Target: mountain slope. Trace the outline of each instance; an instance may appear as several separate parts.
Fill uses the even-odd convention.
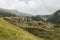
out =
[[[0,40],[44,40],[42,38],[38,38],[35,36],[29,33],[22,29],[15,26],[8,23],[6,23],[8,22],[2,19],[4,18],[0,18]]]
[[[11,10],[5,9],[0,8],[0,17],[6,17],[15,16],[17,15],[11,12],[9,11]]]
[[[50,18],[49,17],[47,21],[50,22],[57,24],[60,24],[60,10],[57,11],[53,14],[52,15]]]
[[[33,16],[31,14],[20,12],[16,10],[12,10],[4,9],[0,8],[0,15],[3,14],[3,16],[8,16],[9,15],[14,16]],[[7,15],[5,14],[9,14]]]

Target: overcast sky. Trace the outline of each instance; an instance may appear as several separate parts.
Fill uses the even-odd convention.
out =
[[[15,10],[15,9],[21,12],[24,12],[32,14],[38,14],[42,15],[51,14],[57,10],[60,9],[60,0],[0,0],[0,8],[10,9],[11,10]]]

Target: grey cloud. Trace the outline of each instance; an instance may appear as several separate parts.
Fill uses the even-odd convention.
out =
[[[13,10],[16,9],[19,11],[20,11],[32,14],[41,14],[42,15],[51,14],[57,10],[60,9],[60,0],[0,0],[0,8],[4,8]]]

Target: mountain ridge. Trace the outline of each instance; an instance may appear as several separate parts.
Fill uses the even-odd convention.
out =
[[[15,14],[17,16],[34,16],[31,14],[20,12],[16,10],[12,10],[0,8],[0,12],[4,12],[12,14]]]

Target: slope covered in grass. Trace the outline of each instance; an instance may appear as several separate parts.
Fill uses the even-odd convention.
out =
[[[41,38],[39,38],[33,35],[22,29],[15,26],[8,23],[7,21],[3,20],[3,18],[0,18],[0,40],[44,40]]]

